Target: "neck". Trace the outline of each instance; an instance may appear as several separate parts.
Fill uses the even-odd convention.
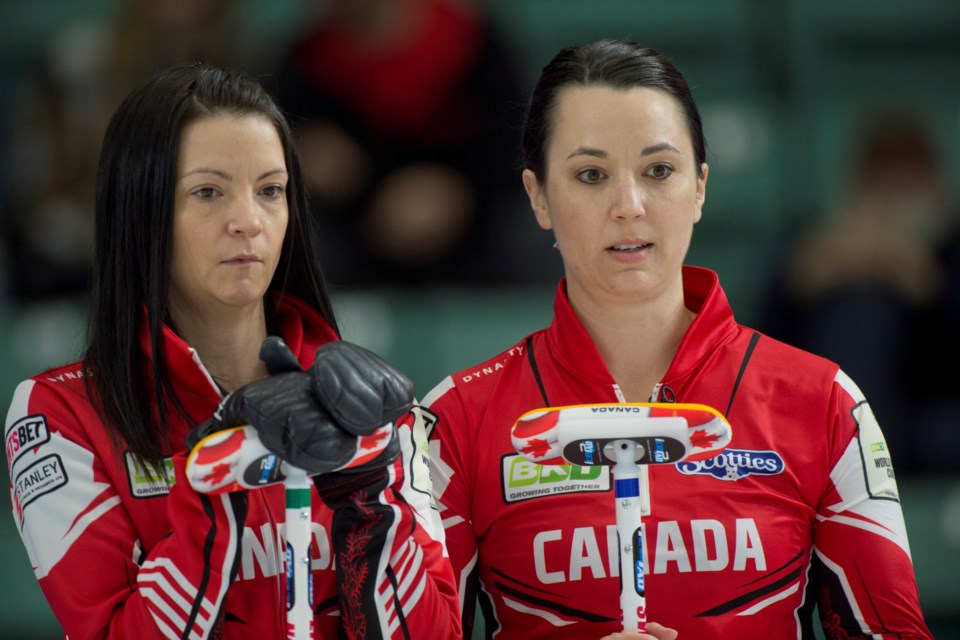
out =
[[[665,375],[678,349],[683,336],[696,314],[684,305],[682,286],[678,286],[651,300],[597,304],[595,299],[589,305],[579,304],[571,295],[571,303],[577,316],[592,339],[612,376],[629,402],[644,402],[649,400],[654,387]]]
[[[195,349],[208,372],[224,391],[231,392],[248,383],[266,377],[267,371],[259,356],[259,350],[267,335],[267,330],[263,303],[252,307],[239,309],[229,308],[202,311],[194,309],[189,312],[171,312],[178,333],[189,345]]]

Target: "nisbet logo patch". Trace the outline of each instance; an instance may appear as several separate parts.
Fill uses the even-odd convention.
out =
[[[501,479],[504,501],[510,503],[553,495],[582,492],[599,492],[611,490],[610,470],[604,466],[542,465],[531,462],[516,454],[503,456],[501,463]]]
[[[10,466],[25,452],[50,440],[50,435],[43,415],[37,414],[22,418],[8,428],[6,435],[6,455]]]

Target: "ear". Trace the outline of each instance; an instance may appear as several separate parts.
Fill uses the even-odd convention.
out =
[[[701,163],[701,177],[699,177],[697,181],[696,202],[696,210],[694,222],[699,222],[702,217],[702,207],[705,201],[706,187],[709,170],[709,167],[707,163]]]
[[[552,229],[552,225],[547,204],[544,186],[538,182],[536,174],[531,169],[525,169],[522,173],[522,178],[524,186],[537,221],[540,227],[546,230]]]

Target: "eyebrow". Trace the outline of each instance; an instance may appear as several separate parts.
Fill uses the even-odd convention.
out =
[[[178,180],[182,179],[190,175],[200,173],[210,173],[228,181],[232,181],[234,176],[224,171],[218,169],[207,167],[200,167],[189,171],[180,176]],[[266,171],[256,178],[258,181],[277,174],[287,174],[286,170],[282,168],[276,168]]]
[[[580,146],[568,156],[568,160],[574,156],[583,155],[600,158],[608,158],[607,152],[596,148]],[[680,154],[679,150],[672,145],[666,142],[662,142],[644,148],[639,155],[646,156],[663,151],[670,151]]]

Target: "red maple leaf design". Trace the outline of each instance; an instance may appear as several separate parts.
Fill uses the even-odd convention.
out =
[[[223,463],[214,466],[211,470],[211,472],[202,478],[203,482],[208,483],[215,486],[221,483],[223,479],[230,474],[230,464]]]
[[[712,434],[705,430],[701,429],[693,432],[690,436],[690,440],[694,448],[710,449],[721,437],[717,434]]]
[[[528,441],[521,451],[524,454],[528,454],[533,457],[543,457],[548,453],[550,448],[547,440],[540,438],[533,438]]]
[[[380,444],[383,440],[391,435],[391,430],[383,429],[374,432],[373,434],[364,437],[363,448],[380,448]]]
[[[820,588],[821,596],[818,601],[821,608],[822,606],[821,621],[825,637],[829,640],[845,640],[851,638],[843,627],[840,615],[834,610],[829,595],[829,591],[824,588]]]
[[[341,601],[344,629],[348,638],[355,639],[366,637],[366,621],[362,609],[362,595],[368,575],[368,564],[364,561],[373,538],[371,531],[382,518],[366,504],[363,490],[358,490],[351,495],[351,501],[361,513],[362,524],[348,533],[346,548],[337,560],[342,572],[342,581],[340,587],[342,593]]]

